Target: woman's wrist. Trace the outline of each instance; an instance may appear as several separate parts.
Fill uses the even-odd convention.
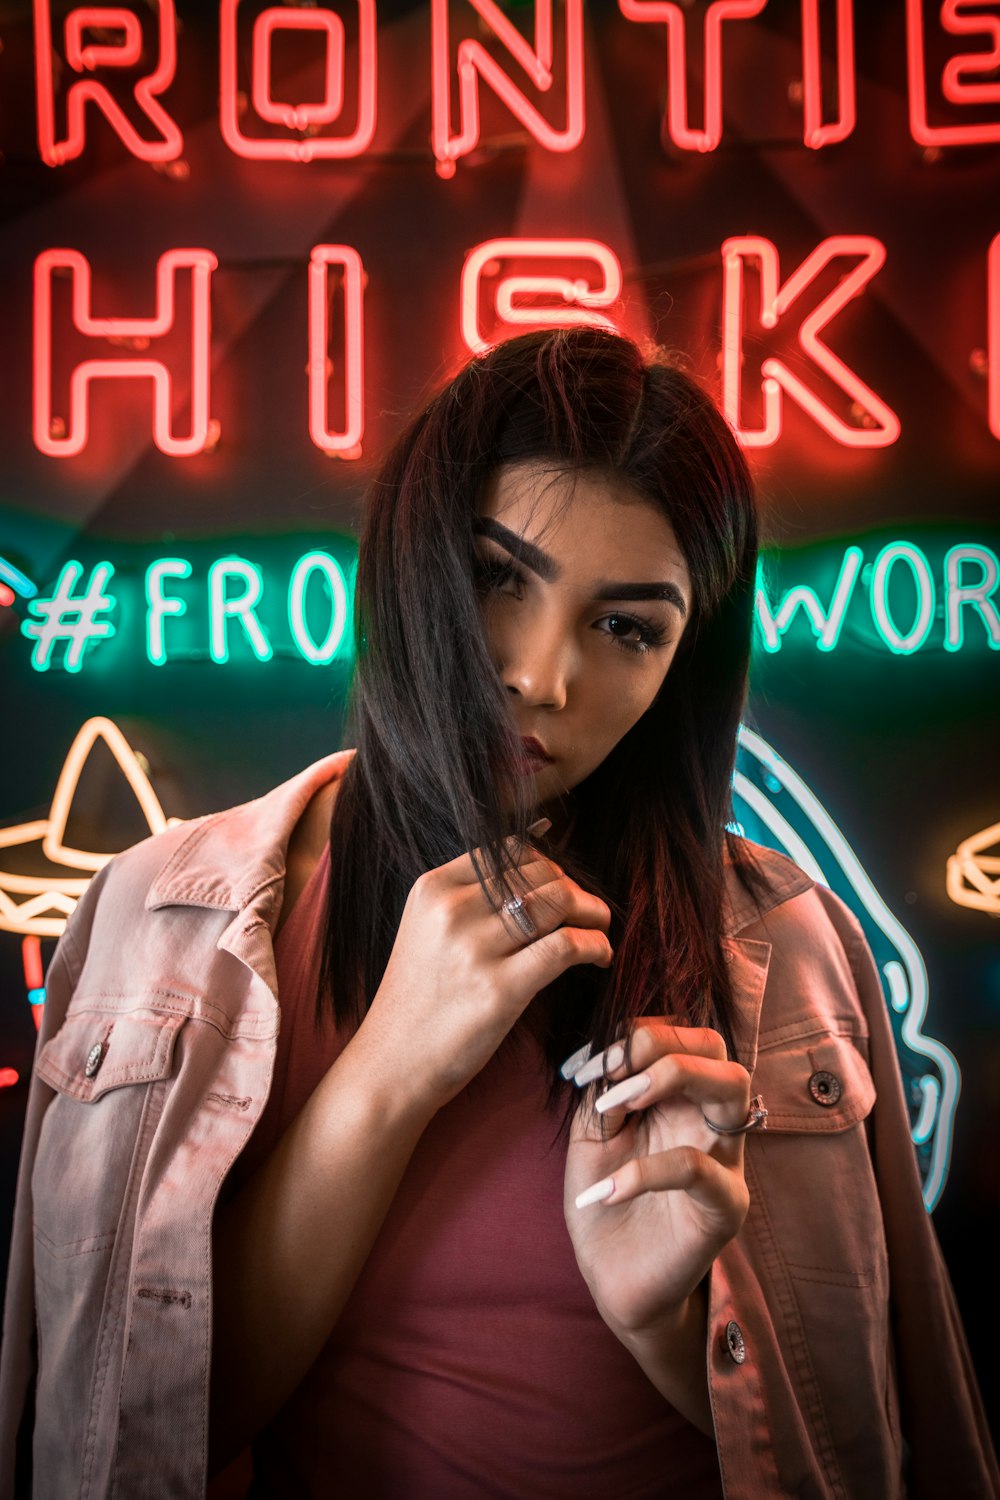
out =
[[[609,1325],[661,1395],[705,1435],[714,1436],[714,1426],[708,1388],[707,1331],[708,1302],[707,1286],[704,1280],[682,1303],[663,1311],[652,1324],[641,1328],[624,1329]]]
[[[427,1086],[427,1081],[411,1056],[403,1056],[395,1049],[385,1047],[376,1027],[369,1024],[367,1016],[328,1074],[330,1088],[337,1098],[338,1113],[354,1095],[359,1109],[378,1118],[384,1127],[420,1136],[440,1106]]]

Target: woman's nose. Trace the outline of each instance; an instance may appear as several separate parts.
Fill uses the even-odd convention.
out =
[[[569,680],[572,670],[572,645],[557,631],[535,633],[532,639],[516,638],[507,641],[500,673],[509,692],[518,696],[530,707],[557,710],[565,707]]]

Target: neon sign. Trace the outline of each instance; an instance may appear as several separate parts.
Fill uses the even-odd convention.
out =
[[[279,582],[273,570],[236,554],[215,559],[196,569],[189,557],[158,557],[144,566],[141,589],[124,578],[112,589],[113,564],[99,563],[85,576],[79,561],[66,562],[53,589],[31,599],[21,632],[35,642],[30,663],[41,672],[60,665],[75,673],[93,662],[102,644],[113,636],[142,639],[148,663],[157,667],[204,657],[217,665],[267,663],[277,654],[292,655],[313,666],[351,659],[352,584],[341,562],[319,547],[288,563],[287,582]],[[903,539],[883,545],[866,564],[864,548],[855,543],[823,558],[819,569],[827,584],[799,581],[780,587],[772,556],[760,560],[755,597],[756,643],[765,653],[775,654],[791,641],[826,653],[849,650],[858,639],[902,657],[943,646],[947,652],[1000,650],[1000,561],[992,548],[972,542],[949,547],[935,570],[922,547]],[[796,565],[788,555],[781,563],[783,573]],[[849,620],[852,626],[850,640],[843,636]]]
[[[781,434],[783,392],[794,399],[825,432],[846,447],[883,447],[895,441],[901,432],[898,417],[879,396],[822,341],[821,333],[846,304],[856,298],[885,262],[885,245],[870,237],[841,235],[824,239],[781,285],[777,247],[769,240],[756,236],[735,237],[723,243],[724,281],[723,399],[725,412],[745,447],[771,447]],[[744,268],[747,260],[759,264],[760,285],[758,322],[763,329],[775,329],[806,289],[835,259],[861,257],[798,326],[798,342],[801,350],[863,415],[858,425],[851,425],[779,357],[769,356],[760,363],[764,416],[763,427],[747,427],[743,412],[743,372],[748,353],[744,335]]]
[[[619,0],[621,12],[629,20],[640,22],[664,22],[667,28],[668,90],[665,126],[671,140],[680,149],[707,152],[716,149],[722,137],[722,27],[725,22],[754,18],[764,9],[767,0],[710,0],[704,15],[704,103],[703,124],[701,128],[690,125],[687,94],[687,51],[685,6],[675,0]]]
[[[823,121],[823,88],[819,9],[820,0],[802,0],[803,51],[803,81],[804,145],[815,150],[845,140],[853,132],[856,122],[856,99],[853,0],[836,0],[835,48],[837,93],[837,117],[828,123]]]
[[[814,587],[799,583],[783,591],[775,603],[766,560],[758,570],[756,597],[757,641],[764,651],[773,654],[781,649],[784,638],[800,615],[810,625],[816,649],[829,653],[839,645],[857,585],[868,571],[867,618],[870,637],[896,655],[911,655],[929,644],[932,626],[939,617],[936,583],[927,557],[921,548],[907,541],[895,541],[883,546],[866,571],[863,549],[856,545],[846,547],[827,604]],[[1000,651],[1000,611],[995,597],[1000,586],[1000,561],[990,548],[974,544],[963,544],[949,548],[943,562],[943,647],[955,653],[965,645],[965,621],[970,614],[981,623],[982,631],[976,630],[977,644]],[[900,622],[901,605],[890,600],[894,575],[901,565],[912,582],[912,619]],[[976,577],[967,578],[969,567],[974,568]]]
[[[1000,845],[1000,823],[991,826],[961,841],[955,853],[948,858],[946,868],[946,886],[949,897],[958,904],[1000,916],[1000,853],[985,852]]]
[[[372,144],[376,128],[378,47],[375,0],[359,0],[345,8],[357,18],[357,43],[348,46],[344,17],[331,5],[273,6],[258,14],[246,37],[239,34],[240,0],[222,0],[219,9],[219,130],[228,148],[238,157],[300,164],[361,156]],[[87,143],[87,105],[96,106],[131,156],[150,163],[174,162],[184,150],[183,132],[160,99],[178,74],[178,38],[173,0],[148,0],[156,20],[152,25],[127,6],[74,6],[65,17],[59,57],[49,0],[34,0],[37,148],[44,162],[56,168],[81,156]],[[438,173],[447,178],[480,141],[479,86],[487,85],[541,150],[573,151],[585,136],[585,39],[582,0],[533,0],[533,42],[527,39],[495,0],[467,0],[480,32],[489,32],[490,44],[468,36],[458,42],[452,62],[450,30],[455,18],[448,0],[432,0],[430,11],[432,151]],[[999,24],[991,0],[906,0],[906,72],[911,137],[921,146],[972,147],[1000,141]],[[668,89],[663,132],[677,150],[714,151],[722,140],[724,115],[723,34],[727,23],[755,21],[765,9],[767,0],[708,0],[702,34],[704,101],[700,123],[692,122],[688,96],[688,0],[618,0],[623,22],[666,26]],[[824,121],[820,0],[801,0],[803,143],[815,151],[848,138],[856,124],[854,0],[835,0],[836,112]],[[276,98],[271,67],[273,38],[280,32],[313,33],[323,86],[318,101]],[[540,96],[564,95],[565,124],[553,125],[495,56],[502,48]],[[347,66],[356,67],[356,118],[344,135],[327,133],[344,111]],[[935,77],[928,50],[937,56],[953,37],[980,40],[979,49],[952,50]],[[56,125],[57,80],[64,61],[75,77],[65,88],[65,130]],[[122,78],[123,70],[141,68],[146,52],[155,59],[139,79]],[[458,125],[452,125],[452,69],[458,78]],[[562,12],[562,41],[557,64],[554,16]],[[258,134],[245,130],[242,117],[251,114],[262,128]],[[116,80],[128,94],[128,113],[114,93]],[[240,77],[240,54],[249,56],[248,77]],[[100,30],[101,41],[85,40],[92,30]],[[138,113],[144,133],[129,118]]]
[[[744,447],[772,447],[782,435],[784,397],[790,396],[830,439],[847,448],[883,448],[898,440],[901,425],[895,411],[823,341],[824,330],[863,290],[886,261],[883,243],[866,235],[842,235],[823,240],[782,284],[777,246],[759,235],[730,238],[722,245],[722,401],[726,413]],[[94,318],[90,312],[90,264],[79,251],[60,249],[41,252],[35,266],[33,433],[36,446],[48,456],[63,458],[80,454],[89,441],[89,390],[97,379],[152,379],[154,392],[153,436],[162,453],[178,458],[207,450],[218,436],[218,424],[210,416],[210,278],[218,262],[209,250],[184,249],[165,252],[157,263],[157,313],[151,318]],[[587,323],[615,327],[611,312],[621,300],[623,267],[611,247],[594,239],[499,238],[476,245],[466,257],[460,277],[460,325],[467,348],[480,353],[510,329]],[[309,262],[308,367],[308,417],[310,438],[320,450],[347,459],[359,458],[364,427],[364,291],[367,279],[359,253],[347,244],[314,246]],[[69,270],[73,284],[71,327],[85,337],[148,343],[173,331],[176,280],[183,271],[191,274],[192,323],[181,377],[162,359],[101,355],[75,365],[69,380],[69,423],[55,416],[52,383],[53,337],[52,284],[56,272]],[[796,303],[842,257],[848,262],[838,282],[794,328],[798,355],[841,394],[840,411],[786,359],[772,354],[760,361],[761,422],[754,426],[746,412],[745,376],[760,335],[747,329],[746,267],[755,264],[759,277],[756,322],[769,333],[792,321]],[[1000,437],[1000,234],[989,247],[988,361],[989,367],[988,421],[995,436]],[[171,410],[176,390],[189,385],[192,409],[190,432],[180,435],[173,430]],[[338,361],[329,350],[331,299],[342,291],[344,348]],[[333,372],[338,372],[343,419],[333,423],[329,413]],[[545,269],[510,271],[504,261],[540,259]]]
[[[312,441],[322,451],[351,459],[359,458],[364,427],[364,345],[363,294],[366,277],[357,250],[345,245],[321,245],[312,249],[309,270],[309,422]],[[328,395],[332,362],[329,355],[330,287],[330,267],[339,267],[342,273],[346,351],[344,360],[345,420],[343,429],[339,431],[329,428]]]
[[[99,741],[111,752],[136,800],[151,833],[158,833],[178,820],[168,820],[147,777],[118,726],[104,717],[87,719],[75,737],[59,775],[48,818],[0,829],[0,854],[5,866],[20,852],[39,849],[52,868],[44,874],[24,873],[14,868],[0,868],[0,929],[37,938],[59,937],[94,873],[112,858],[112,854],[80,849],[66,844],[66,833],[77,788],[88,758]],[[31,972],[41,979],[37,966]]]
[[[340,17],[327,8],[272,7],[257,15],[250,42],[250,68],[252,87],[249,100],[239,81],[238,0],[222,0],[220,15],[220,127],[225,142],[235,155],[252,160],[280,160],[299,163],[349,158],[362,154],[372,142],[376,127],[377,69],[375,0],[358,0],[357,89],[357,115],[353,129],[344,135],[319,134],[320,129],[337,121],[343,110],[346,59],[345,26]],[[323,98],[319,103],[276,101],[271,84],[271,56],[274,33],[282,31],[311,31],[319,34],[323,51]],[[247,134],[241,123],[241,111],[250,103],[262,123],[285,128],[287,136]],[[308,132],[307,139],[296,138],[293,132]]]
[[[935,0],[939,29],[949,37],[980,37],[986,46],[973,51],[958,52],[948,60],[936,81],[940,96],[957,110],[965,112],[990,105],[1000,105],[1000,81],[996,81],[1000,60],[1000,19],[991,0]],[[968,120],[943,124],[931,122],[926,47],[927,0],[906,0],[907,54],[910,129],[914,140],[923,146],[972,146],[1000,142],[1000,111],[995,119]]]
[[[36,641],[31,660],[36,671],[47,671],[52,664],[55,646],[64,645],[62,664],[69,672],[80,672],[87,648],[113,635],[116,627],[106,616],[114,610],[115,599],[104,591],[114,571],[112,563],[101,563],[92,569],[85,587],[78,593],[75,588],[83,573],[82,564],[70,560],[62,568],[53,593],[47,597],[38,594],[29,601],[28,609],[35,618],[22,621],[21,632]]]
[[[55,168],[82,155],[86,134],[86,105],[91,104],[101,112],[131,154],[146,162],[162,162],[178,158],[184,146],[180,128],[157,99],[174,81],[176,66],[176,24],[173,0],[150,0],[158,21],[157,61],[154,69],[131,85],[134,105],[144,117],[155,137],[149,140],[140,135],[106,84],[91,78],[74,81],[65,89],[66,134],[59,136],[55,119],[55,74],[62,64],[54,51],[50,0],[34,0],[35,56],[38,149],[42,160]],[[115,70],[133,68],[142,61],[142,32],[138,16],[124,6],[75,7],[65,19],[63,52],[67,66],[76,73],[88,73],[99,67]],[[122,42],[84,45],[84,35],[89,28],[122,32]]]
[[[454,176],[456,160],[474,149],[480,137],[479,78],[490,87],[541,147],[554,152],[569,152],[581,142],[585,131],[583,27],[582,0],[564,0],[566,126],[560,129],[550,124],[479,40],[464,38],[457,46],[460,123],[458,133],[453,133],[451,119],[451,73],[449,53],[449,0],[432,0],[432,143],[440,177]],[[534,0],[534,48],[524,38],[494,0],[468,0],[480,22],[518,63],[540,93],[550,92],[554,86],[553,0]]]
[[[501,238],[478,244],[466,257],[461,280],[461,317],[463,338],[471,352],[482,353],[498,340],[484,335],[480,320],[480,304],[483,285],[493,278],[498,278],[492,294],[496,316],[508,327],[598,325],[614,329],[614,323],[597,310],[612,306],[621,296],[622,274],[619,260],[606,245],[590,239],[556,240]],[[548,274],[503,274],[504,258],[536,258],[549,263]],[[567,276],[557,262],[577,261],[596,268],[599,279],[593,287],[582,275]],[[540,296],[555,300],[542,307],[519,300]]]
[[[200,249],[174,249],[159,256],[156,273],[156,313],[152,318],[94,317],[91,313],[91,265],[84,255],[69,248],[43,251],[36,259],[34,277],[34,440],[41,453],[62,458],[81,453],[88,441],[90,384],[99,379],[151,379],[154,387],[153,432],[155,444],[168,456],[186,456],[205,449],[210,427],[210,277],[218,262],[211,252]],[[69,272],[72,283],[72,325],[78,333],[90,339],[111,337],[147,341],[164,336],[173,330],[176,284],[181,273],[190,274],[192,304],[187,376],[192,410],[190,433],[181,436],[174,432],[172,413],[176,376],[162,359],[100,356],[80,362],[71,372],[69,388],[69,422],[64,436],[54,420],[52,382],[53,323],[52,284],[56,271]]]

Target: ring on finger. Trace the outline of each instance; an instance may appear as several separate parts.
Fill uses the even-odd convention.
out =
[[[524,937],[531,939],[537,937],[537,929],[521,897],[512,897],[503,902],[502,909],[511,919]]]
[[[709,1119],[702,1111],[704,1123],[716,1134],[730,1136],[744,1134],[756,1129],[766,1130],[768,1114],[761,1095],[756,1095],[751,1099],[747,1119],[743,1124],[730,1127],[722,1126]]]

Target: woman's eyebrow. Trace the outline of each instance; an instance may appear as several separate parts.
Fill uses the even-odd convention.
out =
[[[626,601],[661,600],[672,604],[685,619],[687,615],[687,607],[683,594],[678,586],[672,582],[625,582],[612,581],[600,583],[594,597],[600,600]]]
[[[545,580],[550,581],[560,575],[560,568],[549,554],[492,518],[480,517],[474,524],[474,531],[495,541],[532,571]]]
[[[474,531],[493,540],[545,581],[550,581],[560,576],[561,571],[555,560],[546,552],[492,518],[482,516],[474,522]],[[597,600],[628,601],[655,600],[671,603],[685,620],[687,616],[687,606],[681,589],[673,582],[641,582],[603,581],[597,585],[594,596]]]

